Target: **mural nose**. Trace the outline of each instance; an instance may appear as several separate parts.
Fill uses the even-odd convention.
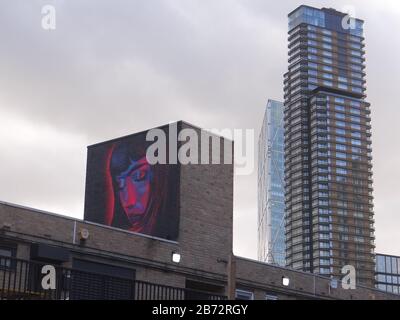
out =
[[[132,183],[133,182],[128,181],[127,184],[127,189],[126,187],[127,192],[126,199],[126,203],[128,206],[132,206],[136,204],[137,200],[137,191],[135,187]]]

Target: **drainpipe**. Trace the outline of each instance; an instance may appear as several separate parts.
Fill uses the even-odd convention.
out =
[[[228,292],[227,296],[229,300],[235,300],[236,294],[235,296],[236,290],[236,261],[235,257],[231,251],[229,258],[227,269],[228,268],[227,272],[228,274]]]
[[[317,276],[313,275],[313,279],[314,291],[314,296],[316,296],[316,277]]]
[[[74,220],[73,233],[73,244],[75,244],[76,240],[76,230],[77,224],[76,220]]]

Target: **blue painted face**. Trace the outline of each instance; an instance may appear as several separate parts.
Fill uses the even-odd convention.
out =
[[[146,157],[142,157],[136,161],[131,161],[131,163],[127,169],[116,177],[118,187],[119,199],[122,206],[127,217],[132,224],[133,228],[144,218],[148,207],[151,191],[152,170],[151,167],[147,161]]]

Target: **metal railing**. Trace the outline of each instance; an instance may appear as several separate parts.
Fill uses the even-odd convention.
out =
[[[42,273],[43,266],[51,264],[0,256],[0,300],[225,300],[225,296],[206,292],[157,284],[143,281],[87,272],[53,265],[55,272],[53,282],[55,285],[55,289],[46,289],[46,284],[50,284],[51,280],[47,275]]]

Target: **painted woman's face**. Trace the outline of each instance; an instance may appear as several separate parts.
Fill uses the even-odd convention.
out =
[[[130,165],[126,170],[116,177],[119,190],[119,196],[120,202],[128,219],[132,224],[132,225],[140,223],[142,218],[144,217],[148,207],[151,189],[151,168],[145,157],[144,157],[136,161],[132,161]]]

